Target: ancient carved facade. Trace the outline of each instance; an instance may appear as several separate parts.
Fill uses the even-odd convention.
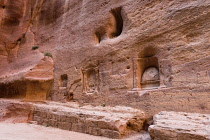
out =
[[[39,93],[43,95],[41,99],[64,102],[68,96],[82,104],[88,104],[99,105],[103,102],[111,106],[120,105],[127,105],[144,110],[150,118],[154,113],[162,110],[166,110],[203,112],[208,112],[210,108],[207,104],[209,95],[209,86],[210,78],[209,63],[210,59],[209,40],[209,7],[210,3],[207,1],[161,1],[125,0],[121,1],[101,0],[97,1],[65,0],[61,1],[57,0],[52,1],[38,0],[18,0],[14,1],[10,0],[2,0],[0,3],[1,7],[0,12],[0,30],[1,34],[0,41],[0,97],[29,98],[39,97]],[[38,89],[31,90],[38,82]],[[35,92],[34,96],[27,96],[27,93],[31,94]],[[18,83],[26,83],[30,81],[27,85]],[[18,97],[12,96],[17,93]],[[26,86],[30,87],[30,91]],[[176,107],[172,106],[176,103]]]

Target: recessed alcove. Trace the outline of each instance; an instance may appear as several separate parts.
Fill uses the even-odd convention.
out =
[[[113,38],[118,36],[122,33],[123,27],[123,19],[121,13],[121,9],[123,8],[119,7],[116,7],[118,8],[114,8],[110,10],[111,15],[110,20],[109,26],[107,30],[108,30],[107,33],[108,31],[108,36],[109,38]]]
[[[60,76],[60,87],[63,88],[67,88],[68,82],[68,75],[66,74],[64,74]]]
[[[0,84],[0,98],[8,98],[17,99],[21,99],[25,98],[27,89],[26,82],[24,81],[15,81],[11,83],[8,83]]]
[[[96,75],[96,71],[95,70],[91,70],[87,72],[87,92],[90,92],[91,93],[95,91],[96,89],[96,87],[97,83],[96,85],[97,80]]]
[[[94,68],[89,68],[85,70],[83,70],[83,92],[91,94],[94,93],[98,92],[98,81],[99,75],[98,68],[92,67]]]
[[[123,29],[123,22],[122,13],[121,15],[122,8],[120,7],[116,7],[118,8],[114,8],[110,10],[109,15],[106,20],[106,21],[103,25],[96,29],[94,34],[96,43],[98,44],[103,40],[110,38],[114,38],[118,36],[122,33]]]
[[[158,88],[160,85],[160,80],[159,69],[158,58],[156,57],[147,57],[145,58],[138,58],[137,63],[137,84],[138,88],[143,89],[151,89]]]

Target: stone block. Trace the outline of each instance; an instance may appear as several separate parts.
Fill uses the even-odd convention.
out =
[[[133,127],[130,128],[132,129],[128,129],[129,126],[127,125],[130,120],[133,119],[132,124],[138,123],[140,124],[135,126],[142,130],[142,125],[143,123],[139,123],[139,119],[143,122],[144,121],[140,119],[139,118],[144,117],[144,113],[140,115],[142,117],[136,117],[139,111],[134,109],[123,107],[108,107],[107,109],[100,107],[95,109],[95,111],[92,107],[90,108],[72,108],[72,109],[69,107],[67,108],[63,106],[59,106],[59,112],[51,111],[52,109],[50,105],[40,106],[39,105],[35,107],[42,111],[37,111],[40,113],[35,113],[34,120],[38,121],[38,123],[45,126],[49,126],[56,127],[61,129],[73,131],[78,132],[85,133],[97,136],[103,136],[111,138],[117,138],[121,137],[121,135],[127,134],[127,131],[134,131]],[[133,118],[138,118],[137,121]]]
[[[66,118],[67,122],[73,123],[77,123],[78,122],[78,118],[77,118],[73,116],[69,116]]]
[[[116,139],[120,138],[120,133],[117,131],[110,130],[106,129],[101,129],[101,136],[102,136],[110,138]]]
[[[164,111],[159,113],[153,117],[154,121],[154,125],[149,126],[149,132],[151,136],[152,139],[157,140],[210,140],[210,115],[204,114],[194,113],[174,112],[168,112]]]
[[[67,120],[67,116],[66,115],[62,115],[61,117],[60,115],[61,122],[66,122]]]
[[[86,122],[85,122],[88,127],[97,127],[97,122],[96,122],[93,120],[86,120]]]
[[[57,120],[57,114],[52,113],[52,119]]]
[[[48,123],[49,123],[50,126],[55,127],[56,127],[56,121],[52,119],[50,119]]]
[[[58,128],[62,129],[63,128],[62,123],[63,122],[57,122],[57,124]]]
[[[47,116],[47,112],[42,111],[40,112],[41,114],[40,115],[41,117],[46,118]]]
[[[47,112],[47,117],[48,119],[52,119],[52,114],[49,112]]]
[[[117,130],[116,131],[119,129],[114,125],[112,124],[114,123],[102,121],[97,121],[98,127],[98,128],[103,129]]]
[[[39,121],[40,117],[36,115],[33,116],[33,121]]]
[[[72,125],[72,131],[79,132],[81,132],[78,124],[74,123]]]
[[[56,120],[59,122],[61,122],[62,115],[58,114],[56,116]]]
[[[65,130],[69,130],[69,123],[65,122],[60,122],[59,125],[60,123],[60,128]]]
[[[97,136],[101,136],[101,129],[93,127],[91,127],[91,133],[89,133],[89,134]]]

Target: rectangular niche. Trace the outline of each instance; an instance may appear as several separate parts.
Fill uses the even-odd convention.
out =
[[[98,92],[99,80],[99,72],[97,67],[93,67],[95,68],[90,68],[83,70],[83,92],[86,93],[91,94],[96,93]]]
[[[159,69],[158,58],[156,57],[149,57],[145,58],[138,58],[137,61],[137,69],[136,73],[137,77],[137,84],[138,88],[143,89],[155,89],[159,87],[160,85],[160,76]]]
[[[60,87],[60,88],[65,89],[67,88],[68,82],[68,75],[66,74],[64,74],[60,76],[60,85],[59,83]]]

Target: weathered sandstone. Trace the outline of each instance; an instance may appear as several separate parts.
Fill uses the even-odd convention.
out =
[[[10,100],[0,99],[0,122],[25,123],[27,122],[42,125],[47,127],[51,126],[52,127],[78,132],[99,136],[102,136],[110,138],[117,138],[115,139],[126,137],[135,134],[142,134],[142,137],[144,137],[143,129],[146,118],[145,113],[140,110],[127,107],[120,106],[112,107],[105,107],[99,106],[101,107],[85,106],[81,107],[76,103],[67,103],[45,102],[41,101],[37,102],[26,102],[15,100]],[[145,138],[149,138],[148,136]]]
[[[141,110],[145,112],[147,120],[150,121],[153,115],[161,111],[175,111],[205,113],[210,113],[210,108],[209,99],[210,85],[210,0],[92,0],[0,0],[0,97],[7,98],[18,98],[32,100],[46,100],[63,102],[74,101],[78,102],[81,106],[89,104],[96,106],[104,104],[108,106],[127,106]],[[52,57],[44,61],[45,57],[51,56]],[[133,128],[137,125],[133,123]]]
[[[26,123],[32,120],[33,114],[33,108],[31,104],[29,103],[17,101],[11,100],[0,100],[0,122],[13,123]]]
[[[152,139],[157,140],[210,140],[210,115],[208,114],[191,113],[179,112],[168,112],[164,111],[159,113],[153,117],[154,121],[154,125],[149,126],[149,131]]]
[[[35,120],[38,124],[46,126],[50,126],[62,129],[67,130],[85,133],[98,136],[102,136],[112,138],[121,138],[131,134],[134,134],[143,130],[144,123],[146,119],[144,112],[132,108],[119,106],[115,107],[99,107],[85,106],[83,107],[64,105],[57,103],[50,103],[46,104],[34,104],[33,122]]]
[[[54,69],[54,64],[52,58],[46,56],[39,61],[37,65],[36,65],[28,71],[23,72],[24,75],[21,76],[21,80],[16,81],[9,84],[5,83],[1,85],[1,89],[2,93],[1,92],[0,97],[15,98],[24,98],[30,100],[46,100],[47,94],[48,93],[50,88],[51,88],[54,77],[53,73]]]

